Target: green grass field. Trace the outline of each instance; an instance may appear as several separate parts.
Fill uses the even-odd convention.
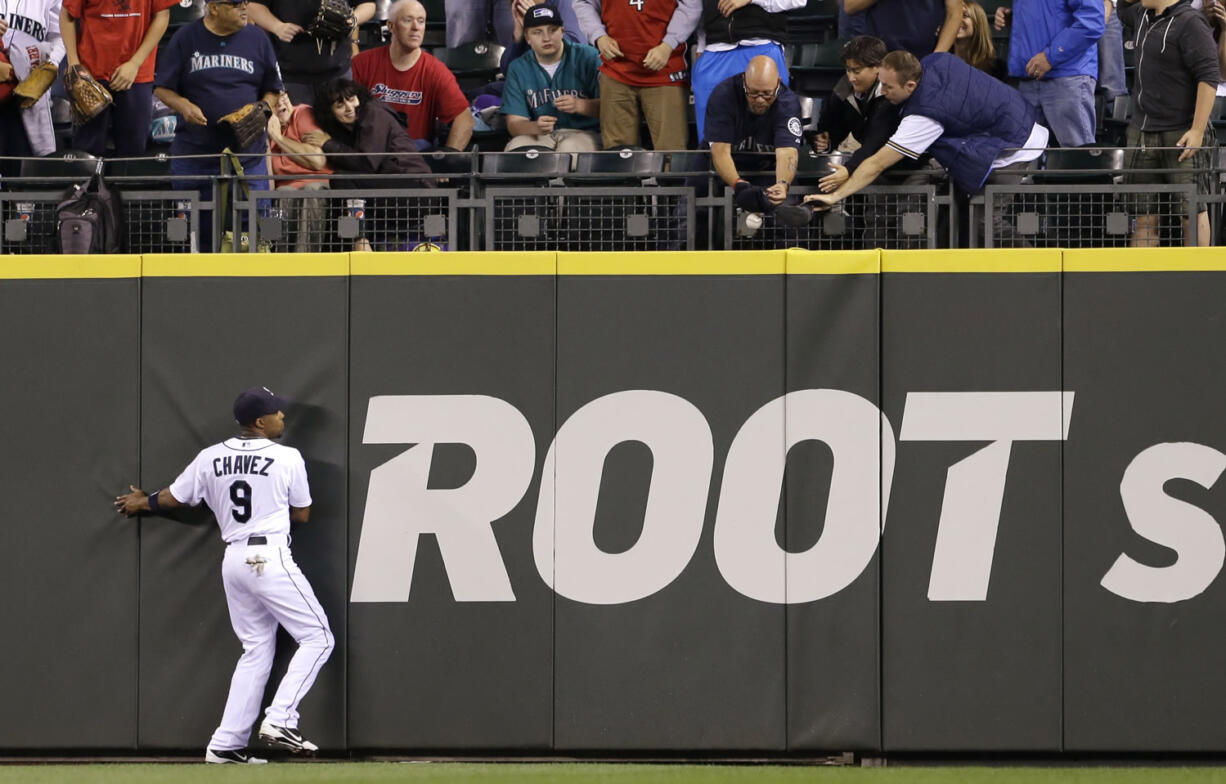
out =
[[[437,784],[577,784],[604,782],[632,784],[792,784],[863,784],[947,784],[1029,784],[1033,782],[1071,784],[1186,784],[1226,781],[1226,767],[1088,767],[922,767],[900,766],[883,768],[609,763],[432,763],[319,762],[270,764],[265,766],[208,766],[201,764],[0,765],[0,782],[96,784],[141,784],[147,782],[292,784],[322,782],[342,784],[380,784],[386,781]]]

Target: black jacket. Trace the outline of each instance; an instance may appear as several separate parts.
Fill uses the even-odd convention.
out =
[[[1191,125],[1195,111],[1197,84],[1202,83],[1217,85],[1220,79],[1217,51],[1211,28],[1203,13],[1191,7],[1189,0],[1181,0],[1159,16],[1138,4],[1119,8],[1120,20],[1133,27],[1136,63],[1132,125],[1143,131],[1187,130]]]
[[[783,43],[787,34],[787,17],[782,13],[770,13],[761,7],[751,3],[736,10],[726,18],[718,10],[719,0],[703,0],[703,13],[701,22],[706,38],[706,44],[725,43],[737,43],[744,40],[757,39],[766,39]]]
[[[392,110],[377,100],[372,99],[359,107],[354,127],[350,130],[338,129],[321,148],[328,156],[328,162],[337,174],[344,172],[367,174],[430,174],[431,170]],[[435,183],[429,179],[416,178],[395,183],[385,183],[382,187],[433,187]],[[334,182],[335,188],[379,187],[379,183],[351,181]],[[353,155],[344,153],[394,153],[390,155]]]
[[[849,80],[844,75],[836,85],[831,95],[822,106],[816,131],[830,134],[830,149],[835,149],[851,134],[862,145],[851,157],[846,166],[850,174],[866,159],[880,150],[894,133],[900,122],[899,109],[878,92],[879,83],[874,84],[866,99],[859,99],[854,95]],[[916,165],[911,159],[904,159],[894,169],[909,169]]]

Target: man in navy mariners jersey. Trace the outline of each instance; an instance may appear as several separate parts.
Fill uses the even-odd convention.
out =
[[[560,14],[547,4],[531,7],[524,15],[524,35],[532,49],[512,62],[508,70],[501,109],[507,120],[507,128],[513,137],[505,149],[510,150],[527,145],[543,145],[566,153],[599,150],[599,78],[600,56],[594,47],[563,40],[563,26]]]
[[[271,42],[259,28],[248,25],[247,0],[209,0],[204,17],[178,29],[164,51],[155,78],[155,95],[180,116],[171,150],[171,170],[174,189],[199,190],[204,198],[211,199],[211,186],[204,180],[183,178],[220,173],[219,153],[229,145],[229,136],[217,123],[224,115],[261,99],[274,111],[283,84]],[[235,150],[247,175],[267,174],[267,135],[263,135],[246,150]],[[258,177],[249,181],[252,188],[268,188],[266,179]],[[210,157],[189,158],[200,154]]]
[[[795,94],[782,82],[775,62],[770,56],[760,55],[753,58],[745,72],[725,79],[712,90],[708,104],[703,142],[710,148],[712,165],[719,178],[734,191],[734,204],[746,212],[774,214],[777,220],[787,225],[799,225],[807,222],[812,215],[809,211],[796,205],[785,205],[791,183],[795,177],[802,138],[799,102]],[[774,176],[742,176],[742,170],[769,169],[773,162]],[[773,153],[773,161],[761,162],[764,157],[752,153]]]

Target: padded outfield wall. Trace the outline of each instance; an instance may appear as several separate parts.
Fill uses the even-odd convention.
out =
[[[384,254],[6,258],[0,266],[1,467],[12,493],[1,515],[0,749],[201,749],[218,719],[239,647],[229,627],[218,571],[223,547],[207,509],[131,522],[112,513],[111,500],[132,482],[150,491],[167,484],[201,447],[233,433],[229,407],[238,389],[261,383],[293,398],[285,441],[304,452],[316,502],[310,523],[294,534],[294,552],[328,613],[340,644],[302,707],[304,730],[327,750],[570,752],[1226,751],[1226,589],[1223,585],[1226,447],[1226,262],[1211,250],[772,252],[744,254]]]

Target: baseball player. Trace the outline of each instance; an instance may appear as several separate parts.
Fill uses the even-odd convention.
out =
[[[310,585],[294,561],[289,548],[291,522],[307,523],[311,501],[303,457],[296,449],[275,443],[284,431],[285,400],[262,386],[244,390],[233,403],[234,418],[241,427],[240,435],[202,450],[170,486],[149,495],[134,487],[114,500],[116,509],[129,517],[142,512],[157,512],[204,501],[214,513],[227,546],[221,570],[232,626],[244,649],[233,676],[222,720],[208,744],[204,761],[211,763],[263,764],[267,761],[248,755],[246,748],[273,662],[278,623],[290,633],[299,645],[258,730],[262,740],[297,753],[313,754],[318,748],[298,731],[298,706],[334,647],[334,639],[325,614]]]

